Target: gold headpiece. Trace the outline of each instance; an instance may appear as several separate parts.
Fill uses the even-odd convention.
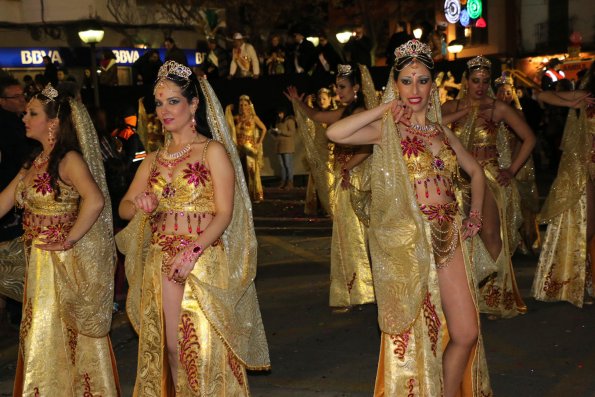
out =
[[[506,84],[513,86],[514,86],[514,81],[512,77],[503,73],[499,78],[495,79],[494,83],[497,87],[498,86]]]
[[[157,80],[160,80],[170,75],[173,75],[185,80],[189,80],[189,77],[193,74],[192,70],[188,67],[176,62],[172,60],[166,62],[159,68]]]
[[[41,92],[41,96],[42,95],[47,98],[47,101],[44,101],[44,105],[51,101],[53,101],[57,98],[59,94],[57,90],[50,84],[49,82]]]
[[[345,76],[350,75],[353,71],[353,69],[351,65],[341,64],[339,64],[337,70],[338,76]]]
[[[491,69],[491,61],[488,59],[482,56],[478,56],[474,58],[473,58],[467,62],[467,67],[469,70],[475,68],[484,68],[492,70]]]
[[[416,57],[423,54],[431,58],[432,51],[428,45],[419,41],[415,39],[413,39],[396,48],[394,52],[395,58],[397,60],[404,57]]]

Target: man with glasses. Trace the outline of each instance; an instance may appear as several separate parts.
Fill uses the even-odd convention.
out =
[[[23,163],[28,157],[33,147],[33,141],[26,137],[24,124],[21,119],[26,107],[26,102],[23,88],[18,80],[9,76],[0,78],[0,191],[4,190],[7,186],[18,173]],[[14,239],[22,234],[20,214],[12,211],[0,219],[0,242],[8,241]],[[0,336],[8,331],[8,318],[6,312],[6,299],[0,295]],[[18,305],[15,305],[15,311],[18,311]]]

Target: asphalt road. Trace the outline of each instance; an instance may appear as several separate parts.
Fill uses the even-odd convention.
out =
[[[297,190],[293,195],[271,193],[273,199],[255,207],[256,226],[259,243],[259,256],[257,288],[271,354],[272,372],[251,374],[248,380],[254,397],[307,397],[372,396],[379,344],[375,305],[369,305],[345,314],[332,314],[328,307],[329,263],[331,223],[325,218],[309,219],[297,216],[300,207],[299,196],[303,191]],[[595,397],[595,308],[591,305],[580,310],[567,303],[540,303],[530,298],[530,288],[537,258],[517,255],[513,261],[520,286],[529,309],[528,314],[507,320],[492,320],[482,317],[482,327],[494,395],[501,397]],[[130,396],[135,376],[137,339],[122,312],[115,314],[111,335],[117,360],[124,397]],[[0,396],[11,395],[18,339],[16,333],[0,338]],[[292,213],[292,218],[280,219],[282,213]]]

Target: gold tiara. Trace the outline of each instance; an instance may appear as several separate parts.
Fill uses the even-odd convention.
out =
[[[343,76],[350,75],[353,71],[352,66],[350,65],[343,64],[339,64],[337,70],[337,72],[339,76]]]
[[[514,86],[514,81],[512,77],[503,73],[499,78],[495,79],[494,83],[498,86],[501,85],[507,84],[513,86]]]
[[[432,51],[428,45],[417,40],[413,39],[402,45],[396,48],[394,52],[395,58],[397,60],[404,57],[417,57],[421,55],[426,55],[431,59]]]
[[[166,62],[159,68],[157,80],[165,78],[170,75],[174,75],[181,78],[185,80],[189,80],[189,77],[193,74],[192,70],[188,67],[174,61],[170,60]]]
[[[482,56],[478,56],[474,58],[473,58],[467,62],[467,65],[468,69],[478,68],[482,68],[491,69],[491,61],[488,59]]]
[[[54,101],[58,96],[59,94],[57,90],[56,90],[49,82],[41,92],[41,96],[42,95],[47,98],[46,104],[50,101]]]

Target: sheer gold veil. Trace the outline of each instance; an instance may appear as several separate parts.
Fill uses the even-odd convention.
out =
[[[114,285],[114,276],[116,253],[114,244],[111,205],[97,134],[89,115],[83,104],[75,99],[70,99],[71,115],[83,157],[95,181],[103,194],[105,201],[103,210],[89,231],[75,245],[73,249],[74,262],[72,266],[56,266],[58,293],[62,317],[67,324],[82,334],[91,337],[103,337],[109,332],[112,316]],[[53,254],[58,262],[61,256]],[[67,262],[69,256],[63,256]]]
[[[418,316],[428,289],[428,280],[429,268],[434,261],[422,218],[409,180],[407,168],[402,156],[399,128],[394,122],[391,113],[387,112],[382,121],[382,137],[380,145],[375,145],[372,161],[374,172],[372,176],[372,198],[370,216],[370,247],[373,264],[372,268],[378,305],[378,319],[381,330],[389,334],[399,334],[408,329]],[[391,73],[382,99],[383,103],[391,102],[399,96]],[[434,90],[432,101],[435,105],[431,117],[440,121],[440,112],[438,91]]]

